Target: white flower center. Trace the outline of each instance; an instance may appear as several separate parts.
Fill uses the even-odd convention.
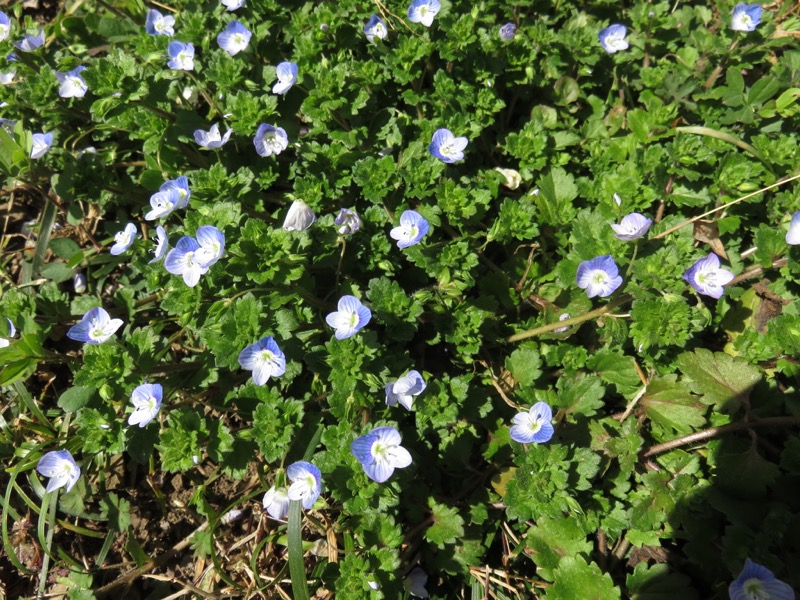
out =
[[[763,589],[763,582],[757,578],[751,578],[744,582],[743,587],[748,600],[770,600],[770,595],[767,591]]]
[[[592,279],[593,283],[598,284],[604,284],[607,282],[608,276],[606,272],[598,270],[593,274]]]
[[[373,443],[371,450],[372,455],[376,462],[381,463],[388,462],[388,455],[390,447],[380,441]]]

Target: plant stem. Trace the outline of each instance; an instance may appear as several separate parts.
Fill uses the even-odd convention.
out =
[[[780,426],[784,425],[791,426],[793,425],[800,426],[800,417],[786,416],[779,417],[771,417],[760,419],[754,419],[749,421],[734,423],[697,432],[660,444],[653,446],[643,453],[642,457],[649,457],[672,449],[720,436],[724,434],[746,429],[757,427],[763,427]]]
[[[715,213],[721,211],[742,201],[753,197],[764,192],[795,180],[800,179],[800,174],[798,174],[755,191],[702,214],[692,218],[661,233],[649,239],[654,240],[660,239],[687,225],[692,224],[697,221]]]
[[[631,300],[632,296],[628,294],[623,294],[603,307],[578,316],[545,325],[509,336],[505,341],[512,342],[516,342],[550,332],[561,327],[566,327],[582,323],[599,317],[613,310],[619,306]]]

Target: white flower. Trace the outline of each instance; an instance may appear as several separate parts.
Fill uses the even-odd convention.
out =
[[[273,86],[272,91],[275,94],[282,95],[287,93],[296,82],[298,74],[298,66],[294,63],[285,61],[277,65],[276,72],[278,82]]]
[[[212,149],[219,148],[227,143],[232,133],[232,129],[228,129],[223,136],[220,135],[219,124],[213,124],[208,132],[199,129],[194,132],[194,139],[199,146],[204,149]]]
[[[619,224],[612,224],[610,225],[615,232],[615,237],[624,241],[631,241],[639,238],[645,235],[652,224],[652,220],[639,213],[634,212],[625,216]]]
[[[496,167],[495,170],[500,173],[505,177],[505,181],[503,185],[512,190],[516,190],[519,186],[521,182],[521,177],[518,171],[511,169]]]
[[[87,67],[80,65],[73,70],[66,72],[60,72],[56,73],[56,77],[60,85],[59,92],[59,96],[63,98],[78,97],[84,97],[88,90],[88,86],[80,74]]]
[[[155,418],[159,411],[161,406],[163,395],[163,390],[161,384],[143,384],[134,389],[131,398],[132,403],[136,410],[131,414],[128,420],[128,425],[138,425],[141,429],[148,424]]]
[[[111,319],[110,316],[103,308],[96,307],[89,310],[83,317],[81,321],[69,329],[66,336],[74,340],[89,344],[99,344],[108,340],[123,324],[122,319]]]
[[[315,221],[315,214],[311,208],[304,202],[300,200],[295,200],[291,205],[283,224],[283,229],[287,231],[303,231],[309,228]]]
[[[605,51],[611,54],[628,48],[629,44],[625,39],[627,31],[625,26],[620,24],[613,24],[608,27],[600,31],[598,35],[600,43]]]
[[[264,508],[273,519],[280,520],[285,520],[288,515],[290,506],[290,501],[286,487],[277,488],[273,485],[265,495],[263,499],[263,504]]]
[[[798,211],[793,214],[790,225],[789,229],[786,234],[785,240],[787,244],[792,245],[796,245],[800,244],[800,211]]]
[[[311,508],[321,493],[322,489],[321,474],[318,468],[314,465],[308,462],[301,461],[294,463],[287,468],[287,476],[292,483],[288,490],[287,495],[290,500],[298,500],[302,502],[303,508],[307,510]]]
[[[65,486],[68,493],[77,482],[81,473],[80,467],[77,465],[70,452],[66,450],[59,450],[46,453],[39,461],[36,468],[41,475],[50,479],[46,488],[45,492],[48,493]]]
[[[133,243],[137,235],[136,226],[132,223],[128,223],[123,230],[116,233],[114,239],[115,241],[110,250],[111,255],[118,255],[126,251]]]
[[[32,136],[32,145],[30,153],[30,158],[34,159],[38,159],[48,152],[53,142],[53,133],[34,133]]]
[[[397,381],[388,383],[385,388],[386,396],[386,405],[393,406],[399,403],[408,410],[411,410],[414,398],[423,392],[426,388],[426,383],[420,373],[415,370],[411,370],[404,376],[399,378]]]

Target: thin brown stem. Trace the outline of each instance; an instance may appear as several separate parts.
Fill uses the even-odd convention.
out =
[[[734,278],[728,285],[732,286],[736,285],[745,280],[757,277],[763,274],[765,267],[761,266],[756,266]],[[772,268],[781,268],[787,265],[788,261],[788,258],[784,257],[773,261]]]
[[[632,296],[628,294],[624,294],[600,308],[578,316],[545,325],[526,331],[515,334],[505,339],[509,342],[515,342],[551,332],[560,328],[579,324],[602,316],[617,308],[619,306],[631,300]]]
[[[653,446],[643,453],[642,457],[648,457],[671,450],[676,448],[723,435],[729,433],[745,429],[760,427],[789,426],[800,426],[800,417],[780,416],[782,417],[771,417],[760,419],[754,419],[749,421],[734,423],[697,432],[660,444]]]
[[[660,239],[687,225],[693,224],[695,222],[708,216],[723,210],[740,202],[755,196],[771,189],[778,187],[795,180],[800,179],[800,174],[798,174],[755,191],[723,205],[687,220],[651,238],[653,240]]]

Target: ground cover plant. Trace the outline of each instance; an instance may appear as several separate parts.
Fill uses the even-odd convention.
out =
[[[544,1],[341,0],[337,2],[74,0],[48,15],[14,2],[0,13],[0,159],[3,223],[0,293],[0,595],[94,597],[389,598],[793,598],[800,581],[800,460],[799,157],[800,11],[795,3]]]

